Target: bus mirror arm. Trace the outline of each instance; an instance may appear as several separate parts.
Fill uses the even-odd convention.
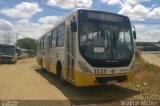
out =
[[[75,16],[73,16],[71,22],[71,32],[76,32],[77,30],[77,25],[76,21]]]
[[[133,31],[133,32],[134,39],[138,38],[136,36],[136,31]]]
[[[133,29],[133,33],[134,39],[138,38],[136,36],[136,31],[135,26],[132,26],[134,30]]]

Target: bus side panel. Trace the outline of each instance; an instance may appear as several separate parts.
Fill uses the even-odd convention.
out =
[[[65,68],[63,64],[64,64],[64,49],[62,48],[63,49],[57,48],[53,49],[51,49],[50,56],[50,71],[55,74],[57,74],[56,70],[57,64],[57,62],[60,62],[62,66],[62,70]]]
[[[65,65],[65,50],[63,46],[62,49],[59,50],[60,54],[59,52],[58,62],[59,60],[62,66],[62,70],[61,70],[64,76],[65,79],[65,72],[66,74]]]
[[[45,70],[47,68],[46,65],[47,67],[46,63],[45,56],[44,54],[42,57],[42,66]]]
[[[44,50],[39,50],[41,51],[37,52],[37,56],[36,56],[38,64],[42,67],[45,68],[46,65],[45,62]]]
[[[50,51],[50,55],[49,53],[50,57],[50,71],[55,74],[56,74],[56,57],[55,48],[51,48]]]

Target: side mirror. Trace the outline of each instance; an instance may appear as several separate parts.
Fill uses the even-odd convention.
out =
[[[136,31],[133,31],[133,32],[134,39],[138,38],[136,36]]]
[[[136,36],[136,30],[135,26],[132,26],[134,30],[133,31],[133,35],[134,39],[138,38]]]
[[[72,21],[74,22],[71,22],[71,32],[76,32],[77,30],[77,25],[76,21]]]
[[[71,22],[71,32],[76,32],[77,30],[77,24],[75,18],[75,16],[73,16],[73,18]]]

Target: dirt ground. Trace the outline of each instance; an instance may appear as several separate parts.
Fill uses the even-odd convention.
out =
[[[160,66],[160,53],[154,54],[156,53],[142,53],[141,56],[145,61],[155,65]]]
[[[114,85],[101,86],[91,87],[84,87],[82,88],[76,87],[70,84],[66,86],[61,85],[59,81],[56,76],[48,72],[46,72],[39,67],[38,66],[35,60],[36,59],[22,59],[24,60],[20,60],[15,64],[1,64],[0,67],[0,100],[23,100],[18,104],[23,104],[23,106],[27,106],[31,105],[36,106],[44,106],[42,105],[49,106],[76,106],[74,105],[83,106],[113,106],[122,105],[121,101],[122,102],[126,100],[142,100],[147,96],[151,94],[144,94],[145,89],[143,90],[138,87],[139,86],[129,87],[133,85],[129,83],[118,84]]]

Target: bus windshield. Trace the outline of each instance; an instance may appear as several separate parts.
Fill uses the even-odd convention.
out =
[[[35,54],[34,50],[29,50],[28,53],[30,55],[34,55]]]
[[[110,62],[114,60],[131,60],[132,57],[134,53],[133,41],[131,27],[130,23],[128,18],[126,17],[121,16],[103,12],[104,13],[99,12],[95,12],[81,11],[79,13],[79,49],[81,54],[84,58],[89,59],[94,61],[99,60],[105,60],[106,62],[108,61]]]
[[[11,46],[0,46],[0,55],[14,55],[15,51],[15,47]]]
[[[120,25],[122,26],[114,25],[103,24],[93,23],[80,23],[79,27],[80,45],[80,49],[85,57],[88,57],[92,59],[128,59],[132,56],[133,52],[132,38],[131,34],[131,30],[130,26]]]

